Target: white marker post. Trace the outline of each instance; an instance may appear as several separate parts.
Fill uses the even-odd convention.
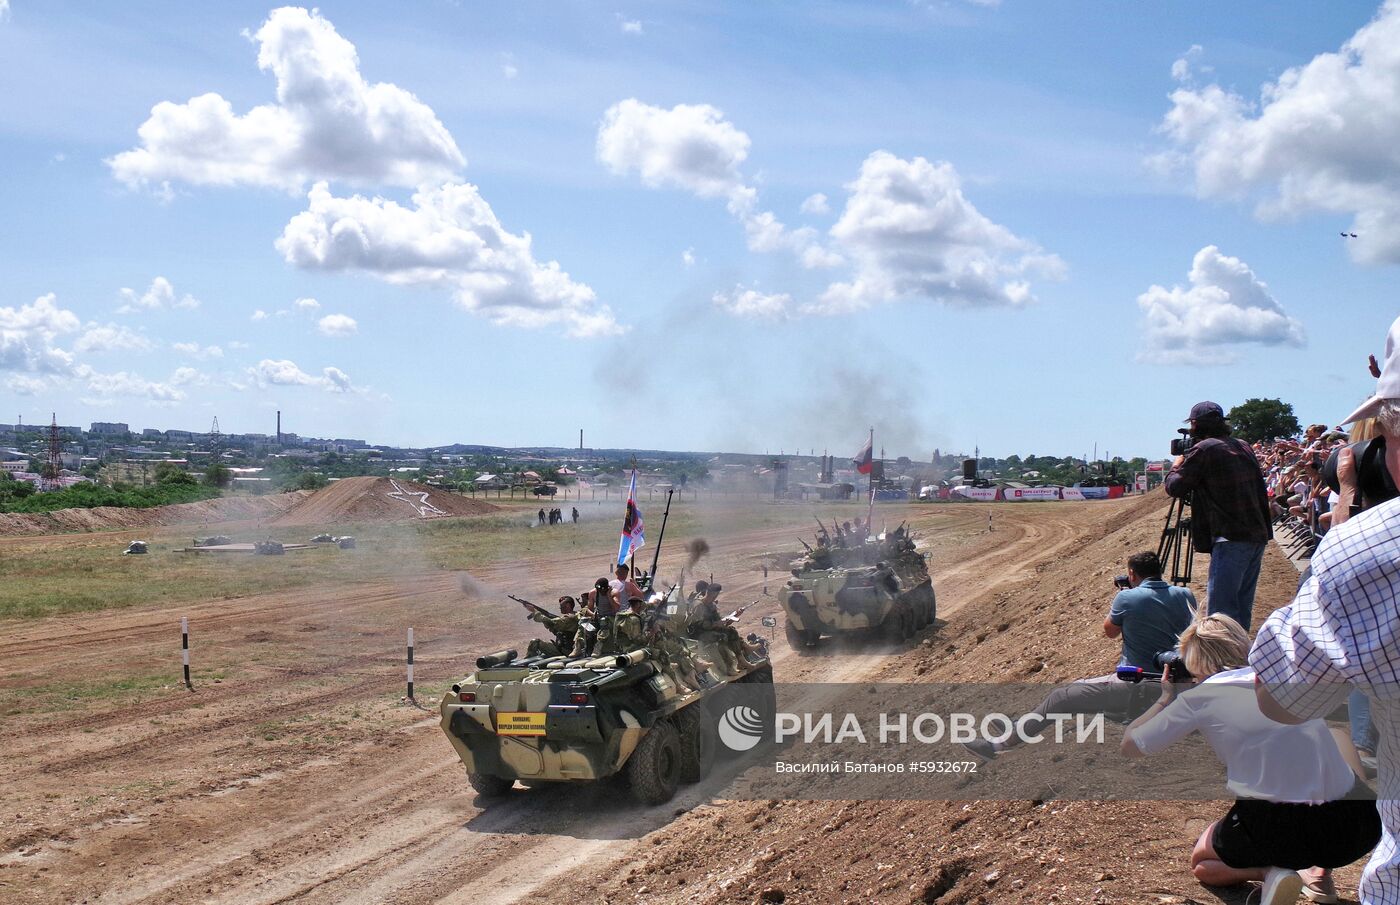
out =
[[[410,627],[407,631],[407,699],[411,702],[415,700],[414,695],[414,630]]]
[[[193,690],[191,679],[190,670],[189,638],[187,617],[182,617],[181,621],[182,643],[182,659],[184,683],[188,690]]]

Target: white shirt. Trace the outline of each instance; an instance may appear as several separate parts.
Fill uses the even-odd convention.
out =
[[[1251,663],[1275,700],[1294,715],[1308,718],[1323,715],[1343,701],[1354,686],[1365,692],[1372,702],[1372,717],[1380,734],[1379,809],[1385,831],[1363,874],[1359,894],[1365,905],[1400,905],[1400,773],[1393,758],[1400,749],[1400,502],[1399,498],[1367,510],[1328,531],[1311,560],[1313,573],[1290,604],[1274,612],[1260,629],[1250,656]]]
[[[1226,768],[1228,790],[1237,797],[1283,802],[1323,803],[1344,797],[1354,785],[1355,775],[1344,761],[1326,725],[1319,719],[1295,726],[1273,722],[1259,710],[1254,688],[1254,671],[1248,667],[1215,674],[1196,686],[1182,692],[1160,714],[1131,732],[1135,744],[1145,754],[1156,754],[1195,731],[1200,731]]]

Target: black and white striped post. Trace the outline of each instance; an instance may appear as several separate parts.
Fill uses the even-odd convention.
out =
[[[189,638],[188,625],[188,621],[187,617],[182,617],[181,621],[182,643],[182,660],[184,684],[189,690],[193,691],[190,672]]]
[[[407,631],[407,699],[411,702],[415,700],[414,693],[414,630],[410,627]]]

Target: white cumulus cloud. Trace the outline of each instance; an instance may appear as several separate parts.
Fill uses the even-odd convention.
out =
[[[311,298],[297,298],[293,304],[296,309],[306,311],[313,311],[318,310],[321,306],[318,300]]]
[[[197,342],[178,342],[172,344],[172,349],[178,353],[200,360],[222,358],[224,354],[223,349],[217,345],[202,346]]]
[[[686,248],[681,255],[682,263],[688,268],[693,266],[696,261],[693,248]]]
[[[301,370],[294,361],[263,359],[255,366],[248,369],[249,376],[260,386],[304,386],[317,387],[330,392],[346,392],[353,389],[350,378],[340,369],[332,366],[323,368],[321,377],[315,377]]]
[[[153,401],[170,403],[180,401],[186,398],[185,392],[169,382],[152,381],[124,371],[113,373],[98,373],[85,368],[79,375],[84,381],[87,390],[99,397],[128,397],[145,398]]]
[[[126,351],[146,351],[154,346],[148,338],[126,327],[113,324],[102,325],[89,324],[75,342],[73,347],[76,352],[101,352],[121,350]]]
[[[740,172],[752,142],[747,134],[730,123],[719,109],[707,104],[679,104],[667,110],[630,98],[615,104],[606,111],[596,139],[596,154],[600,162],[619,175],[635,174],[650,188],[680,188],[702,198],[724,198],[728,210],[742,223],[750,250],[768,252],[786,248],[792,250],[806,266],[829,266],[832,254],[806,254],[817,243],[817,233],[811,229],[788,230],[772,212],[757,209],[758,192]]]
[[[8,21],[11,13],[9,0],[0,0],[0,23]]]
[[[257,322],[267,320],[270,316],[264,309],[256,309],[249,318],[254,322]]]
[[[1189,363],[1227,363],[1235,359],[1235,348],[1244,344],[1302,346],[1305,340],[1302,324],[1287,315],[1252,269],[1240,259],[1223,254],[1212,244],[1198,251],[1193,260],[1186,287],[1153,285],[1136,300],[1145,315],[1146,328],[1140,360],[1164,364]]]
[[[143,293],[138,293],[130,288],[121,288],[120,295],[125,302],[116,310],[120,314],[127,314],[153,310],[170,309],[196,309],[201,303],[190,294],[179,295],[169,280],[162,276],[157,276]]]
[[[854,265],[851,280],[831,284],[818,302],[804,308],[809,313],[840,313],[905,299],[920,299],[964,307],[1017,306],[1033,302],[1029,277],[1059,278],[1064,275],[1063,261],[982,214],[963,194],[958,174],[950,162],[933,163],[921,157],[905,160],[883,150],[868,155],[855,181],[848,185],[849,196],[842,214],[830,231],[833,247]]]
[[[1370,23],[1358,30],[1337,52],[1321,53],[1305,64],[1287,70],[1274,82],[1263,85],[1257,103],[1214,83],[1197,89],[1185,83],[1171,94],[1172,107],[1161,126],[1176,146],[1177,161],[1190,169],[1201,197],[1254,198],[1261,218],[1293,217],[1312,212],[1348,215],[1357,238],[1346,244],[1355,260],[1365,263],[1400,263],[1400,82],[1400,0],[1386,0]]]
[[[745,318],[776,320],[787,317],[793,305],[793,298],[787,293],[767,294],[751,288],[747,289],[742,286],[737,286],[730,292],[716,292],[712,297],[713,304],[732,315]]]
[[[287,6],[273,11],[253,36],[259,47],[257,66],[276,79],[276,102],[253,107],[245,114],[237,114],[228,100],[212,91],[181,103],[162,101],[138,130],[140,145],[107,161],[115,176],[130,187],[160,186],[178,182],[201,185],[256,185],[296,191],[315,180],[336,179],[358,184],[411,186],[451,178],[466,161],[433,110],[406,90],[389,83],[368,83],[361,74],[356,49],[317,11]]]
[[[0,370],[32,375],[63,375],[72,373],[74,366],[73,355],[55,344],[60,336],[75,333],[82,327],[79,318],[71,311],[58,307],[55,294],[50,293],[36,299],[32,304],[15,307],[0,307]]]
[[[597,336],[623,332],[607,307],[598,303],[593,289],[575,281],[553,261],[541,264],[534,258],[531,235],[508,233],[473,184],[457,183],[422,188],[413,195],[411,208],[381,197],[338,197],[322,182],[310,190],[308,210],[293,217],[275,244],[288,263],[307,269],[365,272],[395,284],[440,286],[451,290],[458,305],[497,324],[532,328],[560,324],[573,336]]]
[[[829,213],[830,209],[828,198],[824,193],[814,193],[805,199],[802,203],[800,207],[801,212],[812,215],[823,215]]]
[[[331,337],[347,337],[355,334],[358,329],[357,321],[353,318],[343,314],[331,314],[321,318],[317,324],[318,331],[324,335]]]
[[[618,13],[618,20],[621,31],[625,34],[639,35],[643,34],[643,23],[639,20],[631,20],[627,19]]]

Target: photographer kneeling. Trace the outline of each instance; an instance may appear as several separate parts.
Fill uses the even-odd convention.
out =
[[[1380,838],[1381,824],[1370,790],[1345,762],[1331,733],[1321,719],[1290,726],[1272,721],[1260,711],[1254,692],[1254,671],[1247,666],[1250,643],[1246,630],[1228,616],[1215,613],[1188,627],[1180,636],[1179,653],[1195,684],[1178,687],[1163,677],[1160,699],[1126,730],[1121,749],[1129,758],[1156,754],[1195,731],[1201,732],[1226,768],[1228,788],[1238,799],[1224,817],[1210,825],[1197,841],[1191,855],[1192,873],[1203,884],[1223,886],[1259,880],[1264,884],[1260,905],[1294,902],[1300,890],[1316,901],[1337,902],[1330,870],[1354,862],[1371,850]]]
[[[1146,551],[1128,557],[1126,577],[1115,578],[1115,585],[1122,589],[1115,595],[1103,624],[1105,638],[1122,641],[1119,664],[1154,672],[1158,667],[1158,655],[1175,647],[1178,635],[1192,622],[1196,608],[1195,598],[1188,589],[1167,584],[1161,577],[1161,565],[1156,552]],[[1044,718],[1047,714],[1104,713],[1116,719],[1126,719],[1136,715],[1146,704],[1138,685],[1120,681],[1116,673],[1077,681],[1055,688],[1032,713]],[[963,745],[969,753],[987,760],[1020,743],[1021,736],[1019,732],[1005,741],[996,743],[981,739]],[[1027,735],[1034,735],[1043,729],[1044,721],[1030,721],[1026,727]]]

